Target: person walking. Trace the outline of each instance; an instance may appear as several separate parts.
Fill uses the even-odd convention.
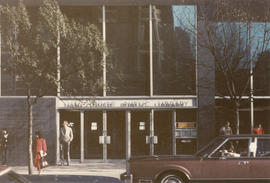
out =
[[[36,133],[35,131],[35,139],[36,137],[35,141],[34,156],[34,164],[38,171],[39,176],[41,173],[42,166],[41,165],[41,160],[47,153],[47,148],[46,141],[42,136],[40,132],[41,131],[37,131]]]
[[[1,157],[2,165],[7,165],[8,159],[8,134],[9,136],[8,131],[5,127],[2,131],[0,138],[0,145]]]
[[[253,129],[254,133],[255,134],[259,134],[260,135],[264,134],[264,131],[261,124],[258,125],[258,126]]]
[[[63,122],[63,126],[60,130],[60,134],[61,150],[61,165],[63,165],[65,160],[66,160],[67,164],[68,167],[70,163],[70,143],[72,142],[73,138],[73,132],[71,127],[69,127],[68,122],[69,121],[65,121]]]
[[[232,133],[233,135],[232,130],[230,126],[230,122],[228,121],[226,121],[226,124],[220,128],[220,135],[232,135]]]

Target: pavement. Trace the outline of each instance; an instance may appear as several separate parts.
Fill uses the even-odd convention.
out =
[[[125,160],[109,160],[105,162],[101,160],[86,160],[82,163],[79,162],[79,160],[71,160],[71,162],[69,166],[64,165],[64,166],[57,165],[53,165],[42,169],[41,175],[78,175],[97,176],[110,177],[114,178],[119,179],[121,173],[125,172],[126,168],[126,164]],[[28,174],[28,167],[26,166],[11,166],[12,169],[16,172],[24,175]],[[33,174],[37,174],[36,168]]]

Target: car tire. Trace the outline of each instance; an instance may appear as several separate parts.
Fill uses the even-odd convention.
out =
[[[179,176],[175,174],[171,173],[167,174],[166,174],[160,177],[158,183],[185,183],[185,181]]]

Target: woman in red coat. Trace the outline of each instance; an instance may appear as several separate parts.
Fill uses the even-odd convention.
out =
[[[47,151],[46,140],[43,138],[42,137],[40,132],[38,130],[35,134],[36,138],[34,152],[34,162],[35,168],[36,166],[39,174],[41,173],[41,168],[42,168],[40,163],[41,161],[41,157],[43,157]]]

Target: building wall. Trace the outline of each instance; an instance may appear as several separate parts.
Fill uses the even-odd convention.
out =
[[[9,155],[8,165],[27,165],[27,154],[28,150],[27,141],[28,128],[27,121],[27,107],[26,98],[20,97],[9,98],[3,97],[0,100],[0,128],[7,128],[9,132],[9,144],[8,148],[9,152],[8,157]],[[33,107],[33,133],[38,130],[42,133],[47,142],[48,154],[48,159],[50,163],[55,163],[56,137],[56,102],[55,98],[47,98],[45,99],[40,99],[37,104]]]
[[[215,96],[215,84],[214,86],[215,79],[215,75],[214,60],[213,58],[207,49],[203,47],[198,47],[198,55],[199,55],[197,63],[198,63],[197,75],[198,89],[198,144],[198,148],[199,148],[206,144],[212,139],[215,137]],[[201,29],[203,29],[203,24],[200,23],[202,22],[197,22]]]

